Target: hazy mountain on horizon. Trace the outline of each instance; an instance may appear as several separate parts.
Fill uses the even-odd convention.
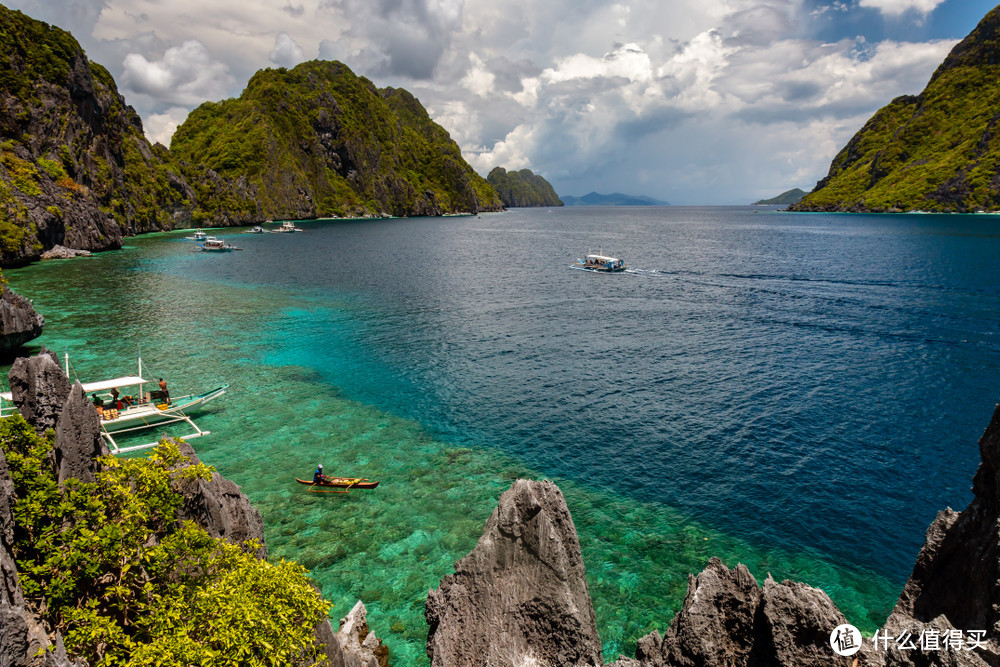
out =
[[[596,192],[591,192],[581,197],[577,197],[564,195],[560,197],[565,206],[670,206],[668,202],[641,195],[628,195],[620,193],[600,194]]]

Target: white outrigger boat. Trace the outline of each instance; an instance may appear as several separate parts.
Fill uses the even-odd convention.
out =
[[[205,393],[171,397],[158,389],[154,391],[143,391],[143,386],[151,382],[142,378],[142,359],[138,360],[139,375],[114,378],[107,380],[81,384],[86,394],[99,396],[104,402],[103,408],[97,408],[100,416],[101,436],[113,454],[117,454],[149,448],[157,445],[157,441],[135,445],[120,447],[112,435],[140,431],[177,422],[184,422],[190,425],[195,432],[177,437],[186,440],[209,435],[210,431],[200,429],[186,412],[225,394],[229,384],[222,385]],[[11,392],[1,392],[0,397],[0,419],[16,412]],[[136,396],[119,394],[116,403],[112,404],[113,395],[109,390],[137,386]],[[67,353],[65,370],[69,378],[69,361]]]
[[[204,252],[230,252],[234,250],[241,250],[241,248],[235,246],[221,239],[219,239],[213,236],[208,236],[203,242],[198,245],[197,250]]]
[[[199,228],[194,232],[193,236],[185,237],[187,240],[204,241],[208,236],[203,230]]]
[[[303,232],[304,230],[295,226],[294,222],[290,221],[283,221],[280,228],[274,231],[281,233]]]
[[[603,272],[621,272],[627,270],[623,260],[614,257],[606,256],[599,254],[588,254],[585,259],[577,259],[577,263],[571,266],[571,268],[590,271]]]

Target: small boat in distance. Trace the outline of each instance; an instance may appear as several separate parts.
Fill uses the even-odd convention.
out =
[[[259,234],[270,233],[270,231],[265,229],[260,226],[255,226],[250,229],[242,232],[244,234]]]
[[[626,270],[623,260],[614,257],[606,256],[599,254],[588,254],[585,259],[577,259],[577,264],[571,266],[571,268],[590,271],[601,272],[621,272]]]
[[[333,493],[348,493],[350,488],[367,489],[373,489],[377,487],[379,483],[378,481],[373,481],[363,478],[325,477],[322,482],[315,482],[296,478],[297,482],[311,486],[310,491],[315,491]],[[336,489],[344,489],[343,491]],[[327,488],[331,490],[324,490]]]
[[[206,238],[203,242],[198,245],[198,250],[206,252],[229,252],[235,250],[240,250],[240,248],[234,246],[223,240],[211,236]]]
[[[203,230],[199,228],[194,233],[192,236],[186,237],[185,236],[186,240],[204,241],[208,238],[207,234]]]
[[[284,233],[304,232],[304,230],[296,227],[292,221],[283,221],[280,228],[274,231]]]

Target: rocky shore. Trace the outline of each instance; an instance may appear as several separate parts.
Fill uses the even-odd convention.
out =
[[[11,359],[18,348],[41,335],[44,327],[44,317],[36,312],[31,301],[23,296],[17,294],[4,285],[0,291],[0,358]]]
[[[762,587],[743,564],[730,569],[715,557],[698,576],[690,575],[685,603],[663,636],[655,631],[639,640],[635,658],[622,657],[610,667],[865,667],[995,667],[1000,664],[1000,405],[979,443],[982,461],[973,483],[974,499],[962,513],[944,509],[929,528],[915,567],[892,613],[878,633],[878,646],[868,637],[854,656],[836,656],[830,644],[832,630],[847,621],[825,592],[798,582],[765,580]],[[603,664],[576,533],[561,492],[550,482],[517,481],[502,497],[475,549],[427,596],[426,615],[430,628],[427,651],[433,666],[459,665],[497,667],[510,665],[595,666]]]
[[[831,631],[848,621],[823,591],[801,583],[766,578],[761,585],[743,564],[730,568],[714,557],[699,575],[690,575],[684,604],[663,634],[655,631],[639,640],[635,657],[620,657],[609,667],[863,667],[995,667],[1000,664],[1000,405],[979,443],[982,461],[973,481],[974,499],[964,511],[942,510],[929,528],[913,572],[885,625],[852,656],[837,656],[830,645]],[[427,595],[425,610],[428,627],[427,654],[433,666],[604,666],[600,642],[576,529],[562,493],[553,482],[518,480],[501,497],[475,548]],[[15,362],[9,376],[16,406],[37,432],[55,429],[55,446],[49,461],[61,484],[71,478],[92,481],[107,450],[99,436],[99,422],[79,385],[71,385],[51,352]],[[46,626],[24,598],[10,553],[13,525],[14,486],[0,451],[0,666],[82,666],[65,652],[61,637]],[[261,545],[256,557],[267,557],[261,517],[238,487],[215,472],[210,479],[190,480],[183,489],[183,504],[177,519],[194,521],[211,535],[239,544],[252,538]],[[368,628],[364,604],[360,600],[341,621],[338,633],[326,619],[314,632],[329,665],[339,667],[388,667],[391,651]],[[194,451],[185,443],[182,452],[196,462]]]
[[[49,460],[61,484],[71,478],[92,482],[100,466],[98,458],[109,453],[99,435],[100,421],[78,382],[72,386],[52,353],[44,350],[38,356],[18,359],[8,374],[15,404],[22,415],[39,433],[55,428],[55,445]],[[0,664],[4,667],[81,667],[85,664],[67,657],[60,634],[51,631],[25,600],[16,566],[10,554],[14,530],[14,487],[4,454],[0,450]],[[210,480],[191,480],[183,490],[183,503],[177,521],[190,520],[201,526],[211,535],[238,544],[250,539],[262,545],[256,556],[266,558],[262,517],[236,485],[215,472]],[[365,607],[360,601],[342,621],[339,632],[334,631],[328,619],[317,627],[315,634],[330,667],[385,667],[387,650],[367,627]],[[198,458],[188,444],[181,444],[182,452],[197,464]]]

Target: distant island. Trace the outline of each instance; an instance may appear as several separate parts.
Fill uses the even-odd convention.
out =
[[[755,201],[752,205],[760,205],[764,206],[771,205],[791,205],[799,202],[807,193],[799,188],[795,188],[784,192],[777,196],[772,198]]]
[[[563,203],[567,206],[670,206],[669,202],[655,199],[650,197],[627,195],[620,193],[602,194],[591,192],[581,197],[561,196]]]
[[[499,195],[505,207],[538,207],[563,206],[563,202],[559,198],[551,184],[543,177],[534,173],[529,169],[522,169],[518,171],[507,171],[502,167],[498,166],[491,170],[487,178],[487,183],[493,187]]]

